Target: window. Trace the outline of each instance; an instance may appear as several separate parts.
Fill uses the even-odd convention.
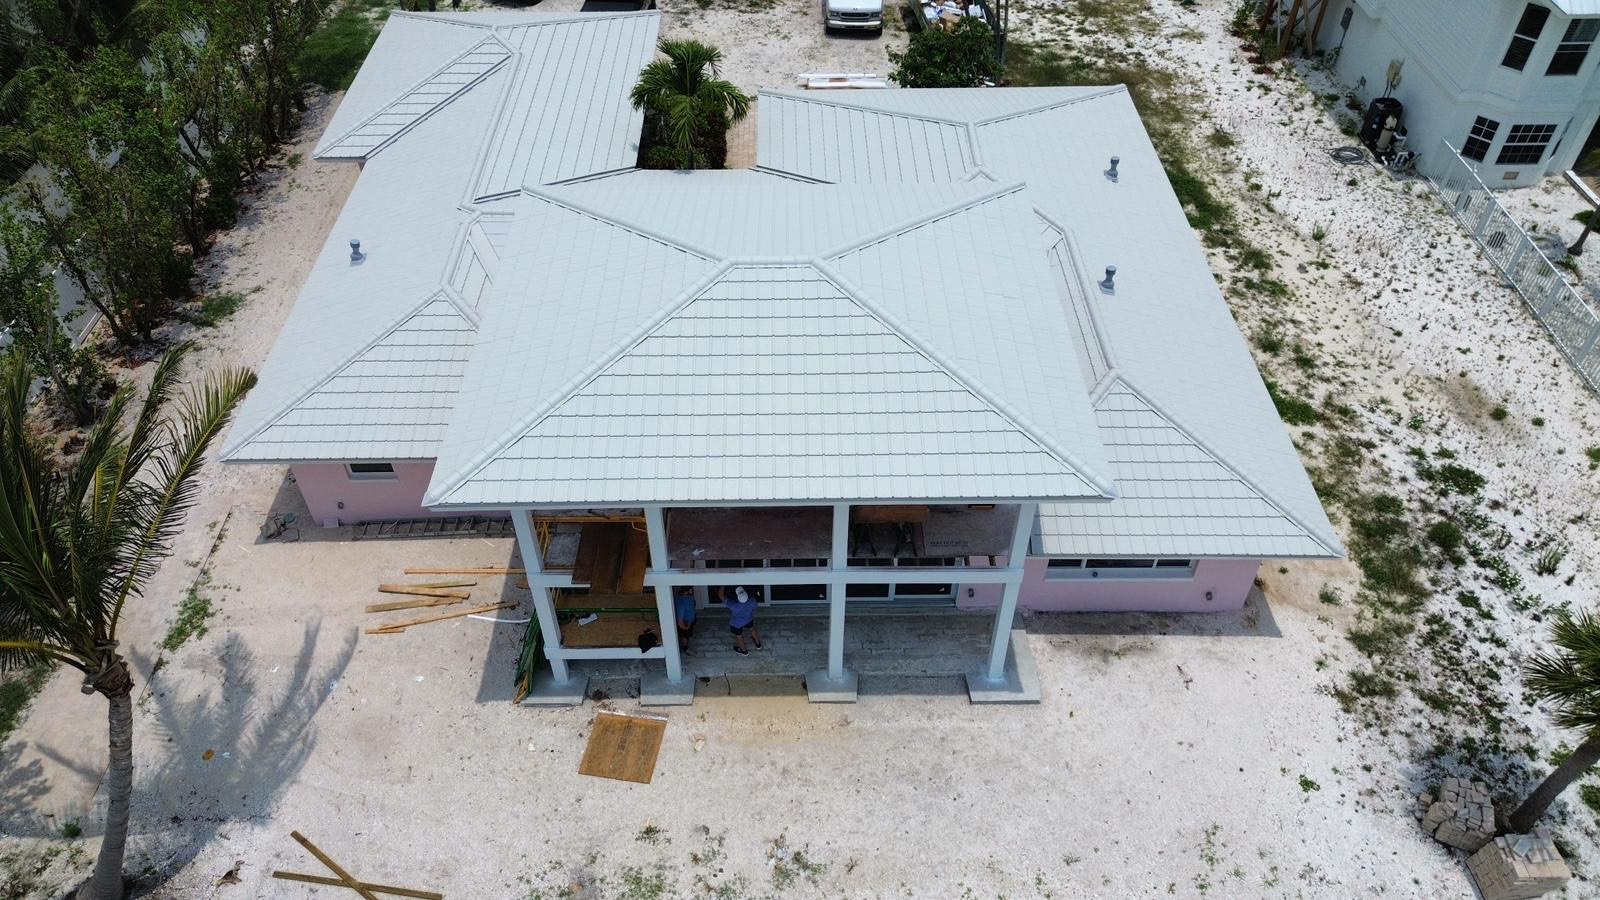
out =
[[[1479,116],[1475,120],[1469,132],[1469,136],[1461,149],[1462,156],[1482,162],[1486,157],[1500,126],[1499,122]]]
[[[1538,163],[1543,157],[1546,149],[1557,127],[1553,125],[1512,125],[1497,159],[1496,165],[1513,165]]]
[[[1193,574],[1194,560],[1186,558],[1054,558],[1047,561],[1047,578],[1054,580],[1101,578],[1115,579],[1120,578],[1187,578]]]
[[[1546,71],[1547,76],[1566,76],[1578,74],[1584,63],[1591,46],[1600,32],[1600,19],[1593,18],[1571,20]]]
[[[1519,71],[1523,70],[1534,49],[1549,16],[1548,8],[1529,3],[1526,7],[1513,35],[1510,44],[1502,61],[1502,65]]]
[[[348,478],[352,480],[396,480],[397,476],[392,463],[369,463],[350,463],[346,465]]]

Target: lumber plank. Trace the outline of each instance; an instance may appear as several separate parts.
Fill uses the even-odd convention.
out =
[[[512,608],[517,605],[513,602],[502,602],[500,603],[453,611],[448,613],[409,620],[367,629],[366,634],[387,634],[400,633],[412,626],[424,624],[476,614],[482,614],[498,610]]]
[[[643,591],[645,578],[650,562],[650,553],[647,533],[629,526],[624,545],[622,563],[616,592],[620,594],[638,594]]]
[[[928,521],[931,516],[931,508],[926,505],[878,505],[874,506],[858,506],[851,509],[851,524],[885,524],[922,523]]]
[[[591,592],[586,594],[578,593],[565,593],[556,601],[555,608],[562,612],[575,611],[627,610],[654,611],[657,607],[657,601],[654,594],[639,593],[631,594],[596,594]]]
[[[437,598],[426,598],[371,604],[365,607],[365,612],[369,613],[384,612],[416,608],[433,607],[460,604],[466,597],[457,598],[439,597]]]
[[[623,554],[631,526],[625,525],[604,525],[596,550],[592,573],[588,583],[592,591],[608,593],[616,591],[620,580],[623,563]]]
[[[448,589],[477,586],[478,579],[462,579],[457,580],[417,583],[396,583],[380,584],[379,590],[383,591],[392,588],[437,589]]]
[[[599,614],[598,619],[587,625],[581,625],[575,620],[563,623],[560,627],[561,646],[571,648],[637,648],[639,634],[646,630],[660,632],[655,617],[620,612]]]
[[[411,595],[427,597],[465,599],[470,598],[470,592],[466,591],[414,587],[395,585],[380,585],[379,591],[383,593],[405,595]]]
[[[402,573],[408,575],[498,575],[525,574],[525,568],[491,567],[461,568],[443,568],[405,567]]]
[[[443,900],[443,894],[436,892],[424,891],[395,886],[366,882],[358,882],[361,886],[374,893],[385,894],[422,900]],[[345,883],[337,878],[276,870],[272,876],[278,879],[310,884],[345,887]]]
[[[593,576],[598,544],[605,525],[590,523],[581,526],[579,544],[571,576],[574,583],[588,583]]]
[[[374,894],[359,883],[344,869],[313,843],[297,831],[292,831],[291,836],[337,876],[342,885],[354,891],[367,900],[377,900]]]

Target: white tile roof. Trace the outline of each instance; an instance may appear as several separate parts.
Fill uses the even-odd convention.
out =
[[[1329,554],[1343,552],[1274,407],[1125,88],[1022,88],[971,90],[900,90],[819,94],[763,91],[759,97],[760,127],[793,137],[782,153],[759,145],[760,167],[808,178],[857,182],[856,170],[839,169],[828,148],[842,141],[872,148],[871,128],[884,136],[877,144],[885,159],[911,154],[891,120],[898,116],[934,117],[967,126],[970,143],[965,150],[988,177],[1026,179],[1028,195],[1077,252],[1055,256],[1074,319],[1094,321],[1106,355],[1104,361],[1082,342],[1071,343],[1090,383],[1116,375],[1161,410],[1173,424],[1298,524],[1303,539],[1281,540],[1251,533],[1233,503],[1218,501],[1201,507],[1216,518],[1215,528],[1237,530],[1237,555],[1304,556],[1307,537]],[[1106,265],[1117,265],[1115,294],[1107,296],[1096,285]],[[902,177],[938,181],[916,167],[901,167]],[[1112,155],[1121,157],[1117,182],[1104,176]],[[863,126],[859,111],[868,110],[875,125]],[[1119,436],[1107,435],[1106,446],[1114,446]],[[1076,260],[1071,274],[1060,264]]]
[[[1095,498],[1113,494],[1082,378],[1054,349],[1070,333],[1037,236],[1037,223],[1018,186],[888,187],[870,192],[797,183],[743,172],[641,173],[530,192],[515,227],[426,503],[449,507],[578,503],[823,501],[828,499]]]
[[[268,461],[432,458],[447,411],[452,405],[478,307],[490,289],[511,215],[503,202],[473,203],[478,175],[469,148],[490,145],[495,123],[530,116],[555,128],[577,151],[566,151],[558,174],[601,173],[636,155],[638,126],[577,114],[563,93],[530,83],[530,71],[586,79],[583,95],[598,108],[626,107],[631,78],[617,78],[615,72],[636,73],[652,56],[659,13],[564,17],[489,13],[429,15],[394,13],[324,135],[324,155],[365,158],[363,171],[312,271],[223,448],[224,460]],[[348,240],[359,239],[367,259],[352,266]],[[438,315],[440,296],[458,313],[453,323]],[[560,58],[518,68],[528,53]]]

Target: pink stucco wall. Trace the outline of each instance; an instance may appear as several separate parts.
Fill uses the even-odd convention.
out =
[[[296,464],[292,472],[314,522],[319,525],[336,518],[340,524],[351,524],[374,520],[428,517],[445,513],[432,513],[420,505],[432,473],[434,463],[428,462],[394,463],[396,478],[392,480],[351,480],[343,463]]]
[[[1191,578],[1140,579],[1046,579],[1047,559],[1029,558],[1018,604],[1024,609],[1035,611],[1081,611],[1199,612],[1236,610],[1243,606],[1260,565],[1260,560],[1199,560]],[[967,585],[958,594],[961,608],[983,608],[997,605],[1001,595],[1001,585]],[[1205,595],[1209,590],[1213,598],[1208,601]]]

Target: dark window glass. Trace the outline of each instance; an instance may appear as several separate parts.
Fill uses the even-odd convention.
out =
[[[1131,559],[1116,558],[1112,559],[1087,559],[1086,568],[1117,569],[1148,569],[1153,567],[1155,561],[1151,559]]]
[[[392,474],[394,470],[392,463],[352,463],[349,465],[351,473],[358,474]]]
[[[791,585],[781,584],[772,586],[772,597],[774,601],[790,602],[813,601],[825,601],[827,597],[827,585]]]
[[[1537,164],[1543,157],[1556,129],[1556,125],[1513,125],[1508,134],[1497,158],[1497,165]]]
[[[890,584],[848,584],[846,591],[846,597],[852,599],[885,599],[889,597],[890,591]]]
[[[902,597],[950,597],[954,591],[954,584],[898,584],[894,586],[896,596]]]
[[[1082,568],[1083,560],[1076,558],[1063,558],[1061,559],[1049,559],[1047,565],[1048,568],[1069,568],[1073,569]]]
[[[1160,559],[1156,561],[1156,568],[1186,568],[1190,567],[1192,561],[1188,559]]]
[[[1549,9],[1535,4],[1528,4],[1518,24],[1501,65],[1520,71],[1523,70],[1549,17]]]
[[[1469,135],[1461,151],[1463,156],[1480,162],[1485,159],[1499,129],[1501,123],[1480,116],[1475,118],[1475,122],[1469,131]]]
[[[1545,74],[1553,76],[1576,75],[1581,70],[1590,49],[1600,31],[1600,19],[1574,19],[1569,24],[1553,56]]]

